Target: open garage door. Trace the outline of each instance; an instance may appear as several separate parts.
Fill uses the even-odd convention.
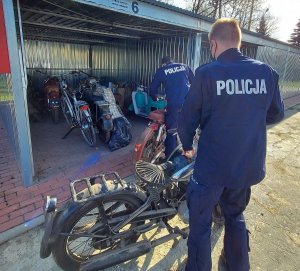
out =
[[[26,54],[26,65],[29,81],[28,86],[36,91],[41,91],[44,80],[49,76],[69,73],[74,70],[81,70],[102,80],[105,85],[109,82],[118,83],[121,88],[129,83],[136,82],[145,85],[149,85],[156,68],[160,66],[160,60],[163,55],[172,55],[176,61],[186,63],[191,66],[199,66],[200,50],[197,56],[195,48],[201,45],[201,36],[196,29],[191,29],[184,26],[186,22],[167,10],[153,4],[141,1],[49,1],[45,0],[39,1],[25,0],[14,4],[16,17],[16,24],[23,26],[17,31],[20,38],[19,46],[24,47]],[[73,167],[83,167],[91,157],[99,157],[99,152],[102,158],[108,155],[118,155],[109,151],[106,145],[99,141],[94,149],[86,146],[79,133],[75,131],[63,141],[62,136],[67,132],[62,116],[58,125],[53,125],[49,119],[43,117],[39,120],[30,122],[35,181],[43,181],[53,174],[66,171]],[[134,117],[129,117],[133,128],[133,143],[125,150],[130,156],[136,139],[147,124],[147,120]],[[69,84],[76,88],[80,79],[70,75],[67,79]],[[124,112],[128,105],[125,101]]]

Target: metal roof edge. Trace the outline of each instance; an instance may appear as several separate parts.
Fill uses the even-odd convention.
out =
[[[190,16],[195,18],[204,20],[208,22],[213,23],[215,20],[209,17],[197,14],[191,11],[178,7],[174,6],[170,4],[155,0],[140,0],[138,1],[142,2],[156,6],[167,9]]]
[[[152,5],[170,10],[179,13],[199,19],[203,20],[210,23],[214,23],[215,19],[210,18],[202,15],[197,14],[191,11],[174,6],[160,1],[154,0],[140,0],[138,1],[143,2]],[[264,36],[262,34],[242,28],[242,33],[248,35],[259,38],[260,39],[271,42],[274,42],[281,45],[289,47],[294,49],[300,53],[300,48],[291,44],[270,37]],[[259,45],[265,45],[263,44],[265,43],[261,42],[255,44]],[[252,42],[247,40],[246,40],[248,42]]]

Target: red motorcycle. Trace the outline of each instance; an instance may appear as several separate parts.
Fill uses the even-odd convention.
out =
[[[151,120],[139,139],[135,147],[132,160],[134,164],[135,163],[140,160],[141,160],[155,164],[159,163],[161,159],[170,158],[165,156],[164,152],[165,148],[164,142],[167,135],[167,131],[166,126],[164,121],[165,119],[165,109],[159,109],[157,110],[151,111],[148,117]],[[198,142],[200,134],[200,129],[197,129],[194,139],[194,145],[196,149]],[[179,138],[177,136],[177,141],[179,148],[176,148],[170,156],[175,152],[179,150],[181,145]],[[173,132],[176,133],[176,128]]]
[[[166,138],[167,133],[166,126],[164,122],[164,112],[166,111],[160,109],[150,112],[149,117],[151,121],[146,128],[142,134],[138,142],[135,146],[132,160],[135,165],[139,160],[152,163],[153,164],[159,164],[162,157],[163,159],[167,158],[167,161],[172,161],[177,152],[181,150],[181,144],[179,138],[177,138],[178,144],[174,151],[173,151],[169,157],[165,157],[164,150],[165,152],[165,147],[164,142]],[[214,209],[212,215],[214,222],[220,225],[224,225],[224,217],[221,208],[219,204],[217,204]],[[194,147],[196,150],[200,136],[201,131],[199,127],[196,131],[193,142]],[[193,170],[192,168],[191,173],[192,175]]]
[[[49,112],[50,110],[53,123],[57,124],[59,120],[60,97],[60,86],[61,80],[56,76],[49,76],[43,83],[43,91],[42,89],[44,100],[44,104]],[[39,70],[36,71],[43,74],[47,74],[46,73]]]

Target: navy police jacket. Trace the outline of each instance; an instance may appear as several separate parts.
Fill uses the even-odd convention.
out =
[[[217,60],[201,67],[196,70],[194,80],[182,108],[181,114],[179,114],[178,131],[184,150],[191,150],[195,129],[200,125],[201,130],[193,176],[196,182],[206,185],[220,185],[230,188],[245,188],[260,182],[265,175],[266,139],[266,124],[276,123],[284,118],[284,106],[280,94],[278,83],[279,76],[270,66],[258,61],[242,55],[238,49],[232,48],[220,54]]]
[[[162,83],[165,89],[166,96],[168,105],[168,108],[172,107],[173,108],[181,108],[183,102],[185,97],[189,90],[190,84],[194,77],[193,73],[190,68],[186,65],[181,63],[175,63],[171,62],[163,66],[158,69],[155,74],[152,82],[150,86],[150,96],[154,98],[156,96],[158,88]]]

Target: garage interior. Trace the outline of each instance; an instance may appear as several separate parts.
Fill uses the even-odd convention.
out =
[[[106,86],[111,82],[122,88],[126,87],[122,109],[132,126],[131,130],[133,137],[132,141],[127,147],[111,152],[106,144],[98,139],[95,147],[89,147],[84,141],[79,129],[75,129],[66,139],[61,139],[69,129],[61,113],[58,125],[53,123],[49,114],[41,114],[32,104],[28,104],[30,119],[31,139],[35,173],[35,181],[42,181],[52,175],[76,167],[83,170],[100,159],[105,159],[106,155],[117,157],[121,153],[126,152],[131,155],[139,136],[148,123],[147,119],[129,114],[127,108],[131,101],[131,93],[134,89],[134,83],[149,86],[151,79],[160,62],[163,55],[172,55],[176,61],[190,64],[195,44],[194,40],[196,33],[192,30],[142,18],[106,9],[72,1],[39,1],[26,0],[14,3],[19,41],[25,57],[26,69],[30,91],[39,92],[42,88],[43,82],[48,76],[64,74],[68,84],[73,88],[78,87],[79,78],[69,73],[74,70],[81,70],[99,79]]]

